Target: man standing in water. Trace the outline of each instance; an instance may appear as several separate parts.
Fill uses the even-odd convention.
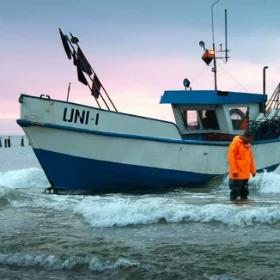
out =
[[[251,145],[250,143],[253,141],[254,135],[252,131],[246,130],[242,136],[235,136],[232,141],[230,145],[228,150],[229,172],[230,201],[235,201],[239,197],[243,200],[247,200],[249,193],[248,185],[248,181],[251,173],[254,178],[256,171]]]

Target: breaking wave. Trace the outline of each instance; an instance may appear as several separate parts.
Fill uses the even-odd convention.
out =
[[[280,193],[280,174],[273,172],[271,173],[265,172],[261,174],[259,174],[254,178],[252,180],[252,184],[256,189],[259,193]]]
[[[228,189],[225,183],[211,191],[199,196],[194,192],[188,192],[187,189],[164,195],[151,195],[137,196],[120,194],[97,196],[51,195],[43,195],[42,190],[50,185],[49,184],[41,168],[30,168],[28,169],[0,172],[0,207],[8,204],[16,208],[26,207],[37,208],[38,207],[55,211],[67,211],[75,214],[80,217],[93,227],[121,227],[133,225],[141,225],[161,223],[190,223],[194,222],[205,223],[211,223],[215,222],[227,225],[240,226],[249,226],[257,224],[275,224],[280,222],[280,209],[278,201],[261,201],[263,195],[271,193],[275,194],[280,193],[280,175],[276,173],[267,173],[259,174],[254,178],[250,182],[252,189],[255,190],[258,196],[256,205],[237,206],[226,203],[228,193]],[[37,192],[26,192],[26,188],[30,188],[37,189]],[[17,189],[23,189],[19,193]]]
[[[0,172],[0,207],[6,206],[7,204],[14,203],[18,201],[24,201],[24,194],[16,190],[23,189],[34,188],[39,190],[39,191],[44,189],[49,186],[48,181],[42,169],[36,168],[27,168],[29,169],[13,170]]]
[[[249,182],[249,188],[255,190],[257,193],[262,194],[275,194],[279,193],[280,195],[280,177],[279,170],[276,174],[276,172],[268,172],[258,173],[255,177],[250,179]],[[224,181],[212,192],[219,193],[228,193],[228,177],[224,179]]]
[[[133,261],[124,258],[120,258],[116,260],[103,260],[98,258],[94,256],[72,256],[67,258],[59,257],[61,256],[43,254],[37,255],[16,253],[16,254],[0,254],[0,265],[11,265],[21,267],[41,267],[45,269],[52,270],[69,270],[73,269],[78,266],[85,266],[91,271],[101,272],[107,270],[118,269],[132,267],[138,267],[140,263]]]
[[[0,172],[0,187],[9,188],[9,189],[22,188],[35,188],[33,187],[41,188],[45,188],[50,185],[49,184],[47,179],[42,169],[36,168],[30,168],[26,169],[18,170],[13,170],[2,172]]]
[[[27,207],[47,209],[51,211],[66,211],[78,215],[88,223],[91,227],[119,227],[165,223],[218,223],[241,227],[259,224],[275,224],[280,222],[280,210],[279,205],[262,205],[261,202],[254,205],[239,206],[229,204],[223,199],[225,203],[216,203],[194,204],[187,201],[162,197],[122,197],[115,195],[88,197],[76,196],[39,195],[33,196],[28,200],[18,199],[10,202],[11,206],[17,208]]]
[[[228,225],[241,226],[249,226],[257,224],[274,224],[280,222],[280,210],[279,206],[240,206],[218,203],[212,204],[196,205],[179,202],[175,200],[159,198],[148,198],[135,200],[129,199],[116,199],[107,202],[101,201],[92,201],[85,199],[78,204],[74,209],[74,213],[81,214],[89,224],[94,227],[103,227],[124,226],[144,224],[165,223],[172,223],[195,222],[205,223],[218,222]]]

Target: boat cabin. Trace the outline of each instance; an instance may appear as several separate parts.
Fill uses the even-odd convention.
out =
[[[224,141],[231,140],[234,135],[242,133],[248,125],[249,121],[254,121],[263,110],[267,97],[267,95],[236,92],[230,92],[211,90],[177,90],[175,91],[165,91],[161,98],[160,103],[163,104],[171,104],[173,111],[176,123],[184,139],[190,139]]]

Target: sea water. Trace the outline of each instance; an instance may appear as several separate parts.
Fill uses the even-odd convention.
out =
[[[250,198],[256,200],[256,204],[238,206],[227,203],[228,195],[227,179],[213,183],[205,188],[179,189],[164,193],[138,195],[134,194],[113,194],[90,196],[58,195],[44,194],[43,191],[49,184],[29,145],[24,148],[14,144],[11,148],[0,148],[0,279],[178,279],[232,280],[243,279],[280,279],[280,172],[259,174],[250,181]]]

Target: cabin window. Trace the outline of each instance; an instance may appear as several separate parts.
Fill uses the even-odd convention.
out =
[[[213,130],[219,129],[218,120],[217,121],[216,111],[214,110],[201,110],[199,113],[203,129],[215,129]]]
[[[249,120],[249,107],[233,107],[229,109],[230,116],[232,123],[233,129],[238,130],[243,130],[247,128]]]
[[[181,112],[184,124],[186,129],[192,130],[196,130],[201,128],[200,127],[198,111],[194,110],[182,110]]]

